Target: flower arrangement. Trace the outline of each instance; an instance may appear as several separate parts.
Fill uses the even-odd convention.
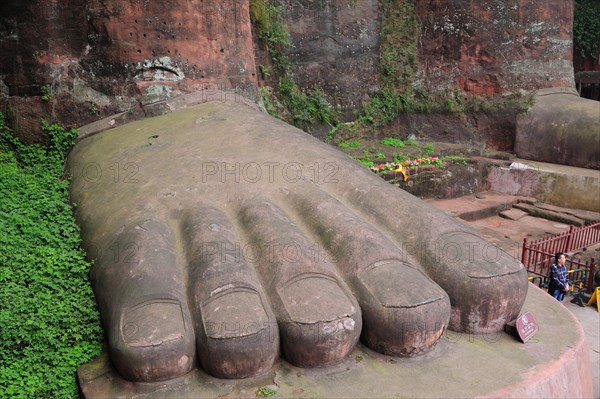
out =
[[[370,170],[376,173],[382,173],[388,171],[393,171],[397,173],[402,173],[405,182],[409,178],[407,177],[406,168],[410,168],[425,165],[442,165],[442,161],[437,157],[423,157],[417,159],[411,160],[407,160],[400,163],[393,162],[389,162],[382,164],[370,166]]]

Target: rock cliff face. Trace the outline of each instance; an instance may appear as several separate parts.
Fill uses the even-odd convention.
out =
[[[461,90],[467,93],[479,94],[487,96],[513,94],[522,90],[529,91],[550,87],[574,87],[574,76],[572,62],[572,27],[573,1],[551,0],[463,1],[429,0],[417,2],[417,10],[421,24],[419,55],[420,67],[418,84],[430,91],[441,90]]]
[[[295,78],[300,87],[321,87],[330,96],[332,104],[343,109],[357,109],[369,94],[378,91],[378,71],[380,20],[378,1],[371,0],[353,1],[334,0],[330,1],[298,0],[281,0],[282,14],[286,26],[291,36],[293,45],[288,54]]]
[[[66,125],[77,126],[117,112],[135,109],[137,104],[144,104],[191,92],[204,91],[208,95],[220,89],[236,88],[240,93],[251,97],[256,94],[255,64],[248,1],[230,0],[177,0],[124,2],[116,0],[33,0],[27,1],[11,0],[2,4],[0,24],[0,73],[3,83],[3,108],[9,108],[15,130],[31,142],[36,138],[26,136],[26,132],[35,131],[40,118],[59,120]]]
[[[119,111],[136,110],[136,106],[190,92],[232,88],[249,97],[255,97],[261,81],[256,66],[262,62],[250,17],[250,0],[150,0],[126,2],[115,0],[5,0],[0,6],[0,107],[10,113],[10,120],[17,133],[31,141],[37,138],[26,136],[44,117],[71,126],[78,126]],[[425,92],[461,95],[501,96],[553,86],[573,86],[571,31],[573,8],[572,1],[556,0],[418,0],[345,1],[337,0],[278,0],[284,21],[294,46],[287,51],[294,78],[301,88],[321,87],[332,104],[345,111],[356,110],[367,97],[380,89],[382,26],[391,17],[382,13],[382,4],[409,3],[418,25],[415,39],[415,68],[407,73],[406,85]]]
[[[142,103],[153,102],[184,92],[224,88],[254,86],[256,81],[248,2],[236,0],[177,0],[133,2],[126,2],[115,0],[88,0],[88,47],[82,58],[83,67],[96,78],[91,82],[96,90],[114,96],[128,97],[139,96]]]

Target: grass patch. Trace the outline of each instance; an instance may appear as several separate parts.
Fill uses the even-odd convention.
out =
[[[383,145],[399,148],[405,147],[405,143],[401,140],[396,138],[386,137],[379,142]]]
[[[374,166],[374,162],[370,159],[371,154],[370,153],[368,150],[364,150],[363,152],[363,156],[362,157],[357,159],[358,162],[365,166],[369,168],[373,166]]]
[[[48,87],[48,86],[43,85],[40,89],[40,93],[42,101],[48,102],[50,99],[50,91]]]
[[[78,133],[74,130],[67,131],[59,126],[42,123],[43,132],[50,137],[51,144],[46,147],[38,145],[25,145],[15,138],[4,123],[4,116],[0,114],[0,255],[0,372],[0,398],[77,398],[76,368],[101,353],[102,331],[99,316],[87,275],[89,265],[80,246],[79,230],[74,220],[68,197],[69,180],[61,180],[64,158]]]
[[[360,144],[359,140],[355,139],[351,140],[349,140],[345,142],[340,143],[337,145],[341,148],[357,148],[361,145]]]
[[[442,160],[446,162],[451,162],[449,163],[466,166],[468,165],[468,158],[462,155],[447,155],[449,156],[444,156],[440,158]]]

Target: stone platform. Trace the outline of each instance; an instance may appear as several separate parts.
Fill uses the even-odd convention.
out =
[[[516,338],[505,333],[500,333],[478,336],[447,331],[434,350],[425,356],[408,359],[383,356],[360,345],[343,364],[321,369],[299,369],[282,360],[268,373],[258,378],[245,380],[224,380],[211,377],[197,370],[177,379],[159,383],[131,383],[119,377],[105,354],[78,369],[80,387],[85,398],[230,398],[255,397],[260,387],[268,387],[277,391],[273,397],[363,398],[368,397],[449,398],[486,397],[520,398],[529,397],[592,397],[592,373],[588,349],[581,326],[575,317],[561,304],[531,284],[523,310],[533,312],[540,330],[531,340],[524,344]]]
[[[500,167],[493,169],[487,179],[488,183],[488,190],[509,195],[533,197],[546,203],[561,207],[600,212],[600,202],[597,197],[600,192],[600,170],[588,169],[564,165],[552,164],[515,158],[509,167]]]

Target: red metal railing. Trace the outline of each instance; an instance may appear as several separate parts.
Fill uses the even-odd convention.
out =
[[[600,220],[588,225],[580,227],[571,226],[569,231],[556,235],[529,242],[526,237],[523,242],[522,255],[522,262],[527,269],[530,275],[545,277],[549,276],[550,267],[554,261],[554,255],[559,252],[567,253],[572,251],[576,251],[595,244],[600,243]],[[580,260],[570,259],[567,262],[571,270],[575,270],[570,277],[571,281],[586,279],[585,287],[592,291],[593,283],[593,276],[595,272],[595,263],[593,257],[590,262],[585,263]]]

